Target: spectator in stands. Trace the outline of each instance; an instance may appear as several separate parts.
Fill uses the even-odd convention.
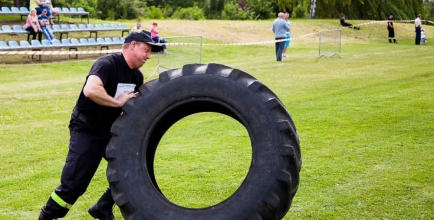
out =
[[[33,35],[33,38],[31,39],[35,40],[36,39],[36,35],[38,35],[38,40],[41,41],[42,33],[42,32],[41,28],[39,24],[38,17],[36,14],[36,9],[31,9],[31,10],[27,18],[26,23],[24,27],[26,31],[31,32],[29,33]]]
[[[140,32],[144,30],[141,28],[141,21],[138,21],[136,25],[137,26],[134,26],[131,30],[131,32]]]
[[[44,9],[42,10],[42,14],[38,16],[38,19],[42,32],[46,38],[46,39],[50,41],[50,44],[55,38],[53,34],[46,26],[50,24],[49,19],[49,17],[47,15],[47,11],[48,10]]]
[[[341,14],[340,19],[340,24],[345,27],[351,28],[356,30],[360,30],[360,27],[356,26],[353,26],[352,24],[345,21],[345,15],[343,14]]]
[[[165,39],[160,37],[159,34],[159,30],[157,26],[158,26],[157,22],[153,22],[153,23],[150,29],[151,36],[154,42],[161,43],[163,44],[163,54],[168,54],[167,50],[166,49],[166,45],[164,45],[168,42]]]
[[[37,14],[39,15],[42,14],[43,9],[46,9],[47,11],[47,15],[50,19],[50,24],[54,24],[53,19],[52,21],[53,16],[58,16],[59,14],[59,12],[55,9],[54,8],[51,2],[51,0],[34,0],[34,1],[38,7],[34,8],[37,10]],[[33,5],[35,4],[30,4]]]

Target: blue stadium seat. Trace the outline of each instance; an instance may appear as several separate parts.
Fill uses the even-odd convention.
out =
[[[77,25],[73,24],[72,23],[69,27],[69,31],[74,31],[75,32],[80,31],[80,30]]]
[[[64,24],[61,24],[61,30],[65,31],[69,31],[69,29],[68,25]]]
[[[79,24],[79,26],[78,26],[80,30],[89,30],[87,26],[84,24]]]
[[[90,30],[95,30],[95,26],[92,24],[87,24],[87,29]]]
[[[118,24],[118,28],[123,29],[129,29],[127,28],[126,28],[124,24]]]
[[[80,46],[81,44],[79,40],[75,38],[71,38],[70,43],[71,41],[71,45],[76,46]]]
[[[12,14],[12,11],[7,7],[1,7],[1,13],[4,14]]]
[[[97,37],[96,42],[101,45],[106,45],[107,44],[103,38],[98,38]]]
[[[88,38],[88,44],[94,45],[98,45],[98,44],[95,39],[96,38]]]
[[[105,38],[104,39],[104,40],[106,44],[110,44],[111,45],[115,43],[113,42],[112,38],[107,37]]]
[[[41,42],[41,44],[45,47],[51,47],[52,46],[49,40],[45,39],[44,38]]]
[[[16,42],[18,41],[9,41],[8,44],[11,49],[20,49],[20,47],[18,43]]]
[[[116,24],[110,24],[111,29],[114,30],[120,30]]]
[[[22,26],[18,25],[13,25],[13,31],[18,34],[27,33],[29,33],[25,30],[24,30]]]
[[[120,38],[116,37],[113,37],[113,43],[116,44],[123,44],[123,43]]]
[[[63,46],[59,39],[53,39],[51,43],[53,47],[62,47]]]
[[[21,12],[19,8],[17,7],[11,7],[11,12],[14,14],[20,14]]]
[[[80,38],[80,40],[79,40],[81,45],[85,46],[89,45],[89,43],[87,39],[85,38]]]
[[[63,7],[62,9],[62,13],[65,14],[70,14],[70,12],[69,8]]]
[[[70,8],[70,13],[76,14],[80,14],[79,13],[77,9],[78,8]]]
[[[2,29],[3,33],[14,33],[14,32],[10,26],[8,25],[2,25]]]
[[[31,40],[31,46],[34,48],[41,48],[42,46],[41,42],[38,40]]]
[[[55,9],[60,13],[62,13],[63,12],[61,8],[59,7],[54,7],[54,9]]]
[[[52,26],[52,31],[55,32],[62,32],[62,30],[60,26],[61,25],[55,24],[53,25]]]
[[[89,14],[89,12],[87,12],[82,8],[77,8],[78,12],[82,13],[83,14]]]
[[[28,49],[32,48],[29,42],[25,40],[21,40],[19,44],[22,49]]]
[[[5,41],[0,41],[0,50],[6,50],[10,48]]]
[[[21,13],[25,13],[29,14],[30,12],[28,8],[26,7],[20,7],[20,11]]]
[[[109,30],[113,30],[113,29],[110,24],[103,24],[103,29]]]
[[[65,46],[71,46],[72,45],[69,39],[62,39],[61,42],[62,45]]]
[[[98,30],[105,30],[105,28],[100,24],[95,24],[95,29]]]

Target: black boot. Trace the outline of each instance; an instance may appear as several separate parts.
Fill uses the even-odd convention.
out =
[[[392,43],[392,39],[389,39],[389,43]]]
[[[58,220],[56,219],[51,218],[47,212],[45,210],[45,205],[41,210],[38,220]]]
[[[101,220],[113,220],[115,219],[113,213],[113,207],[115,203],[112,197],[111,192],[109,187],[108,187],[97,203],[92,206],[88,211],[88,212],[93,218]]]
[[[396,45],[397,44],[399,43],[395,40],[397,39],[393,39],[393,41]]]
[[[46,205],[42,207],[38,220],[57,220],[55,219],[60,218],[65,217],[68,212],[70,210],[59,205],[50,197],[48,200]]]

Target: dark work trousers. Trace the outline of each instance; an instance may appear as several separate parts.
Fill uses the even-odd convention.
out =
[[[36,35],[38,35],[38,40],[41,41],[42,36],[42,32],[35,32],[33,28],[34,27],[29,26],[31,27],[26,28],[25,30],[30,32],[31,35],[32,33],[33,38],[32,36],[32,40],[35,40],[36,39]]]
[[[416,27],[415,30],[416,34],[415,43],[416,45],[420,45],[421,37],[421,29],[420,27]]]
[[[60,218],[65,216],[69,210],[69,209],[86,190],[99,165],[102,158],[105,158],[105,151],[112,134],[109,133],[82,127],[78,129],[74,129],[74,121],[79,119],[71,119],[70,130],[70,140],[69,149],[61,177],[61,183],[54,191],[55,195],[50,197],[44,209],[48,216],[52,218]],[[56,199],[56,194],[59,198]]]
[[[277,61],[281,61],[282,59],[282,54],[284,49],[285,43],[285,41],[279,41],[281,42],[276,42],[275,45],[276,55],[276,59]],[[281,40],[285,39],[285,37],[283,38],[275,38],[275,40]]]
[[[392,28],[388,27],[388,38],[390,43],[391,43],[393,42],[391,41],[396,42],[394,28]]]

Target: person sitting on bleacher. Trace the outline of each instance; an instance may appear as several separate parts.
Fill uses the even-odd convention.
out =
[[[138,21],[136,25],[137,26],[134,26],[131,30],[131,32],[142,32],[143,30],[141,27],[141,21]]]
[[[55,38],[53,34],[46,26],[50,24],[49,19],[49,17],[47,15],[47,11],[48,10],[44,9],[42,10],[42,14],[38,16],[38,19],[42,32],[46,38],[46,39],[50,41],[50,44]]]
[[[47,11],[47,15],[50,19],[50,24],[54,24],[53,19],[52,21],[53,16],[58,16],[59,12],[55,9],[54,8],[51,2],[51,0],[34,0],[34,3],[38,6],[34,8],[36,9],[38,15],[42,14],[43,9],[46,9]],[[32,9],[32,5],[34,6],[34,4],[32,4],[31,3],[31,7]]]
[[[31,10],[27,18],[26,23],[24,27],[26,31],[31,32],[29,33],[33,35],[33,38],[31,39],[35,40],[36,38],[37,33],[38,35],[38,40],[41,41],[42,33],[42,31],[38,21],[38,17],[36,14],[36,9],[31,9]]]
[[[151,27],[149,32],[151,33],[152,40],[157,43],[162,43],[163,50],[163,54],[168,54],[167,50],[166,49],[166,45],[167,41],[159,36],[159,30],[157,28],[157,22],[153,22],[153,25]]]

